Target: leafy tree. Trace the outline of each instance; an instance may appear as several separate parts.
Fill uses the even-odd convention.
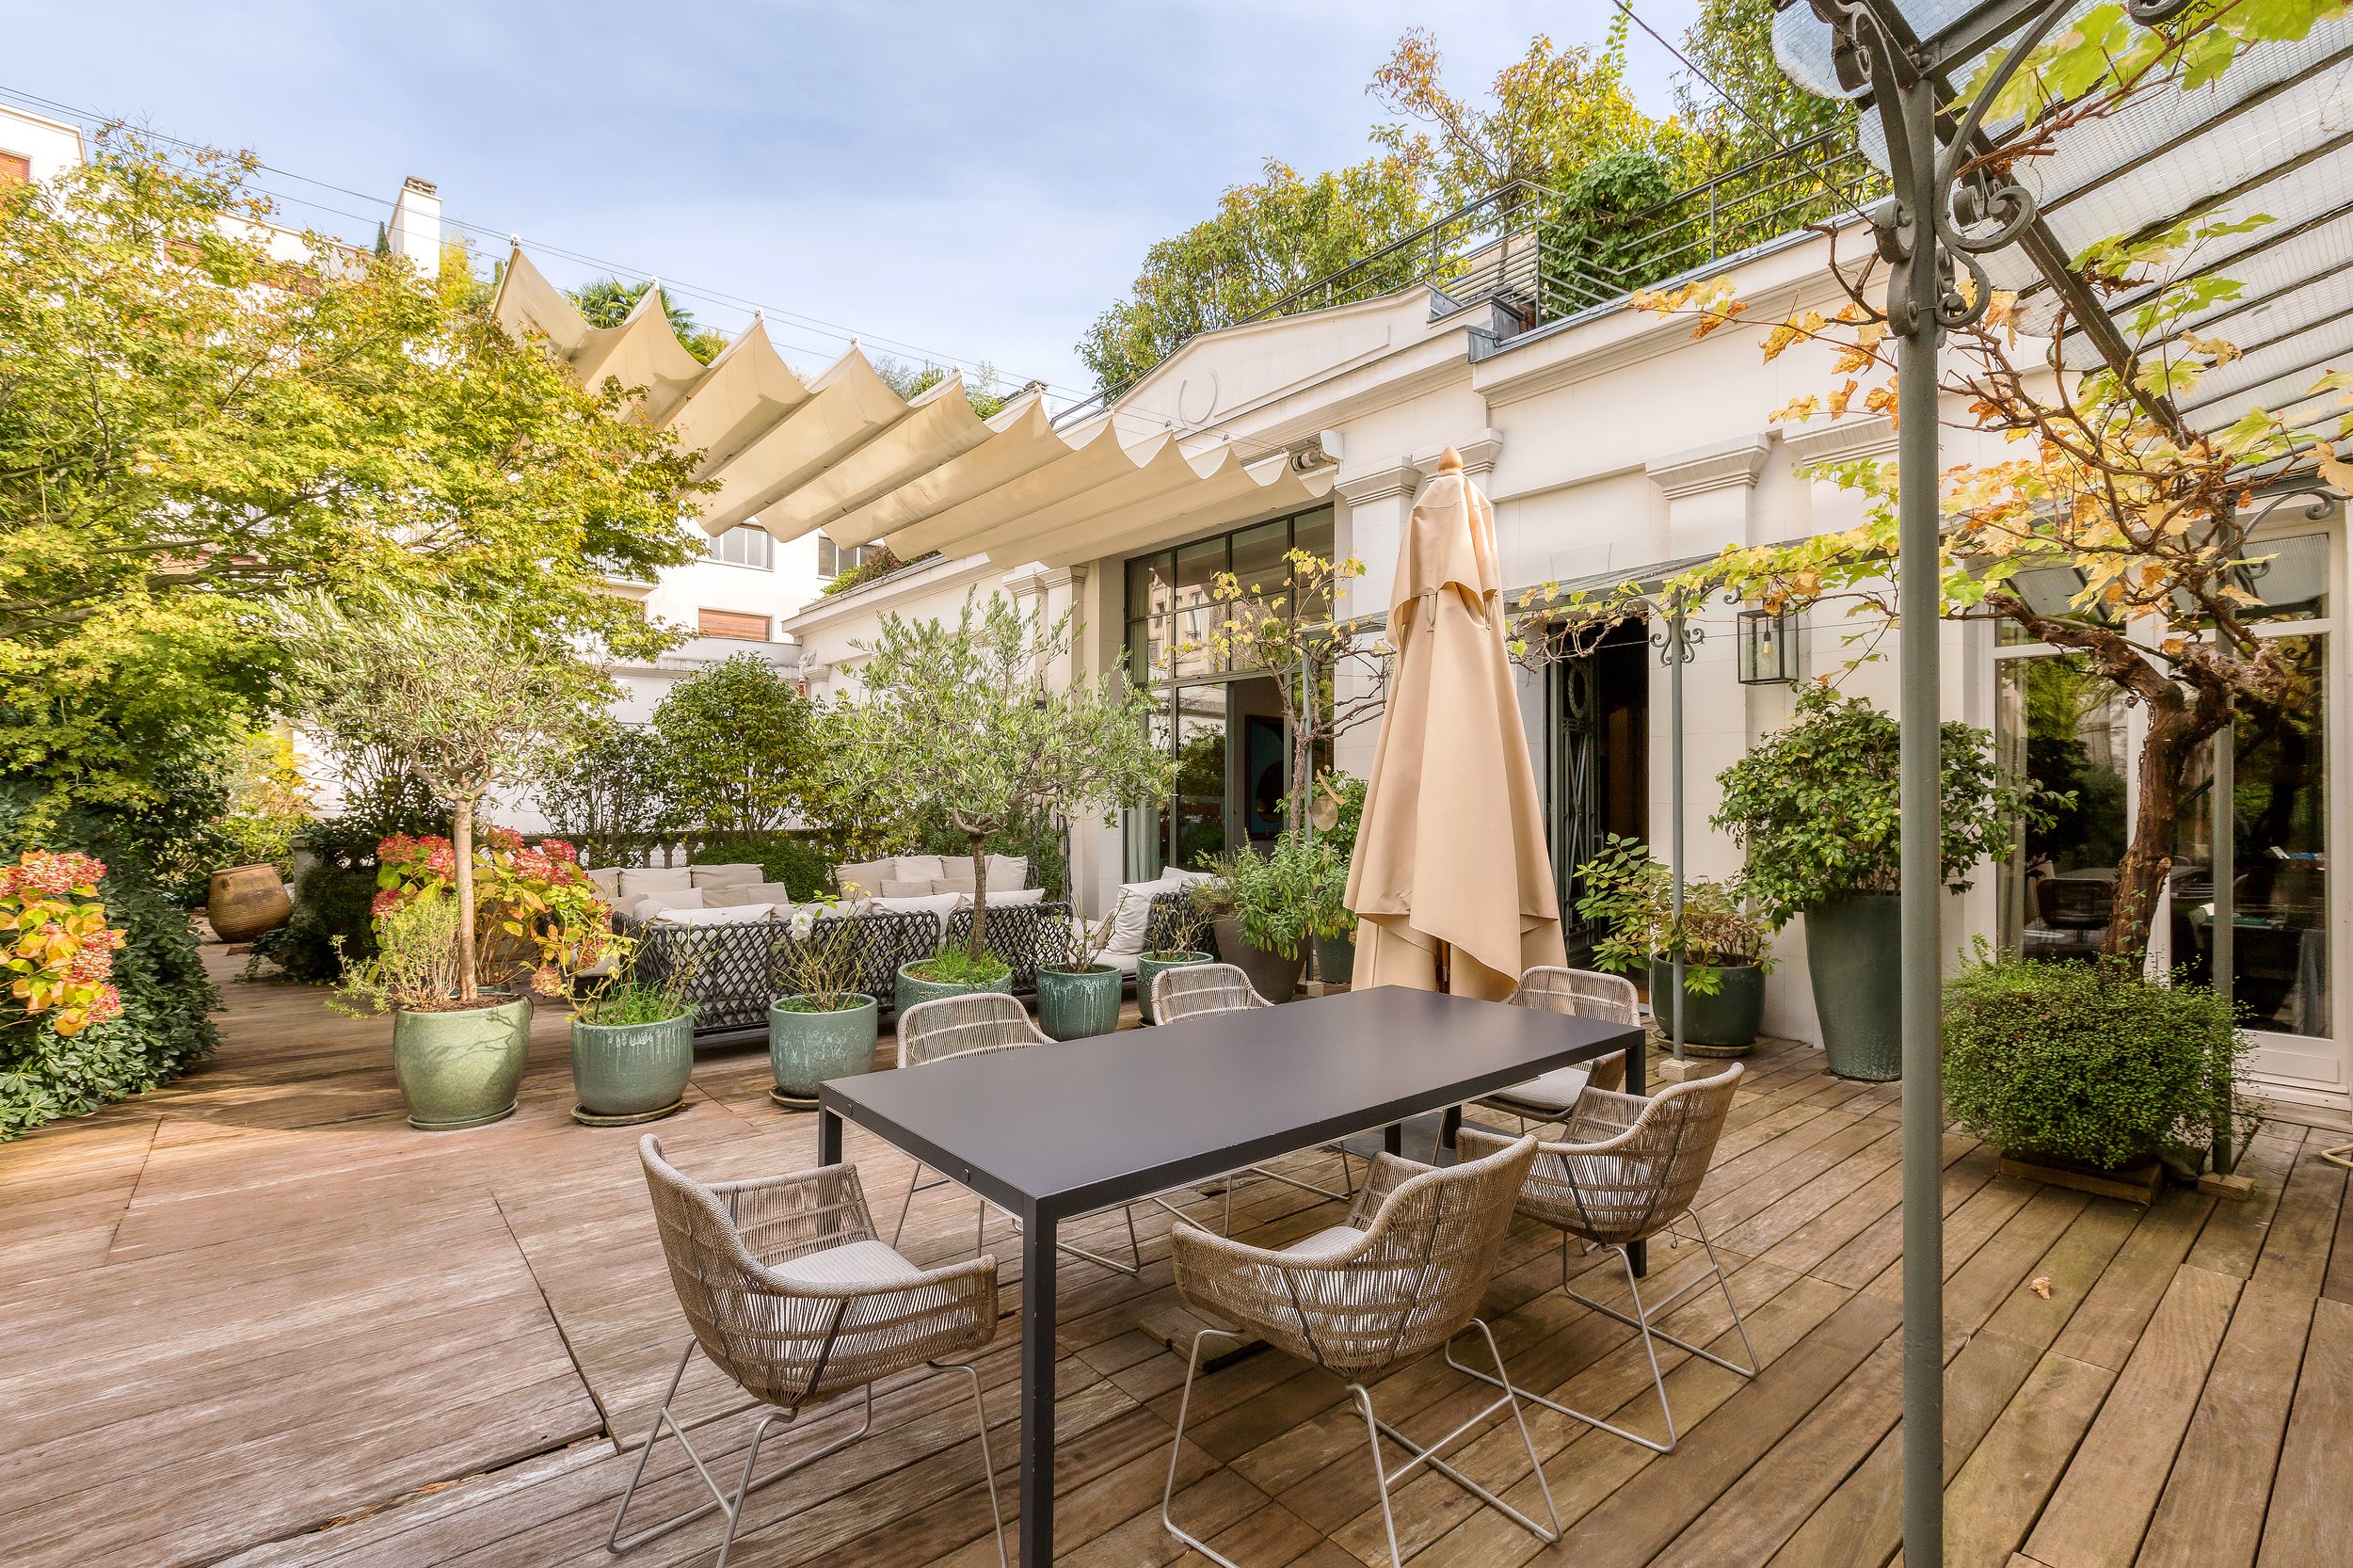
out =
[[[1437,38],[1426,28],[1408,29],[1367,91],[1394,120],[1375,128],[1373,139],[1386,150],[1430,169],[1437,205],[1451,208],[1514,182],[1556,188],[1592,161],[1627,149],[1674,156],[1685,152],[1685,133],[1673,120],[1656,120],[1638,106],[1625,79],[1626,20],[1618,15],[1599,54],[1582,44],[1557,48],[1547,36],[1536,36],[1522,57],[1497,73],[1482,103],[1459,97],[1445,86]]]
[[[642,577],[693,555],[677,520],[701,488],[673,437],[627,420],[617,395],[578,387],[548,355],[510,339],[482,306],[483,286],[460,264],[427,280],[408,264],[310,235],[303,257],[271,255],[250,155],[166,151],[132,131],[104,131],[88,168],[0,190],[0,772],[40,780],[49,812],[74,801],[156,810],[196,758],[218,757],[267,702],[271,651],[255,609],[287,592],[389,587],[451,595],[482,604],[535,637],[582,634],[622,651],[651,651],[669,636],[600,587],[604,577]]]
[[[664,833],[672,825],[677,809],[671,794],[672,759],[661,738],[648,728],[607,722],[598,725],[595,734],[549,776],[538,797],[553,830],[568,839],[593,843]]]
[[[607,328],[622,325],[649,287],[656,286],[650,280],[630,284],[609,276],[569,292],[569,296],[592,328]],[[728,339],[719,331],[702,327],[689,312],[664,290],[660,299],[668,323],[683,346],[699,361],[708,365],[725,347]]]
[[[674,822],[714,833],[772,832],[786,826],[801,806],[815,768],[818,741],[814,706],[796,685],[757,654],[744,652],[677,681],[656,706],[651,722],[668,771],[668,798]]]
[[[612,696],[609,680],[568,652],[535,647],[514,626],[482,611],[412,595],[390,595],[354,611],[317,591],[275,605],[273,625],[282,651],[281,704],[340,751],[398,757],[450,814],[454,891],[459,916],[458,1000],[476,1000],[473,830],[480,803],[492,790],[536,781],[579,743]]]
[[[969,594],[954,626],[886,615],[875,641],[858,645],[861,699],[836,710],[840,735],[829,754],[842,789],[904,820],[941,816],[954,826],[974,864],[974,916],[968,957],[984,963],[986,930],[986,854],[990,839],[1039,815],[1065,819],[1158,801],[1167,791],[1171,764],[1150,731],[1156,702],[1116,671],[1054,690],[1043,672],[1073,644],[1069,616],[1049,622],[994,595],[984,609]]]
[[[1225,190],[1215,216],[1151,247],[1128,297],[1098,315],[1077,349],[1104,392],[1115,394],[1196,333],[1242,320],[1297,289],[1412,233],[1432,216],[1419,150],[1380,155],[1337,171],[1306,178],[1279,160],[1268,159],[1261,180]],[[1418,273],[1426,258],[1400,256],[1385,275],[1365,280],[1368,287],[1401,286]]]
[[[872,361],[875,372],[902,398],[909,401],[946,379],[951,371],[933,363],[918,367],[887,355]],[[1012,398],[1000,387],[1000,377],[992,365],[984,360],[964,381],[963,388],[968,405],[979,418],[988,419],[1002,409]]]
[[[1857,111],[1849,104],[1808,92],[1790,80],[1774,57],[1771,38],[1775,10],[1769,0],[1701,0],[1697,18],[1684,35],[1684,55],[1699,74],[1679,73],[1674,89],[1679,118],[1710,142],[1714,162],[1720,168],[1749,162],[1828,130],[1853,125]]]

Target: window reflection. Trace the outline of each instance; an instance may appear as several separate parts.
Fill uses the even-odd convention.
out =
[[[2129,745],[2126,705],[2120,688],[2088,669],[2078,655],[2054,655],[2003,660],[1998,665],[1999,731],[2005,767],[2013,775],[2074,797],[2045,827],[2016,826],[2011,856],[1998,870],[2001,940],[2008,951],[2043,958],[2087,958],[2099,952],[2107,934],[2117,864],[2125,847]]]

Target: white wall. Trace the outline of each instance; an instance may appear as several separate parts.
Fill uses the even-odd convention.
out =
[[[37,183],[47,181],[65,171],[79,167],[86,159],[80,127],[0,104],[0,152],[26,158],[30,165],[30,178]]]

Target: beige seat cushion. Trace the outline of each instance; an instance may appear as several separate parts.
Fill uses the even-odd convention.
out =
[[[1342,1224],[1328,1227],[1281,1249],[1283,1256],[1311,1262],[1341,1256],[1361,1242],[1368,1232],[1353,1226]]]
[[[742,905],[695,908],[670,908],[659,912],[649,923],[703,926],[756,922],[769,919],[774,906],[767,904],[753,904]]]
[[[617,894],[623,868],[612,867],[588,868],[584,872],[591,885],[609,900]]]
[[[1526,1109],[1542,1115],[1564,1112],[1574,1106],[1587,1085],[1591,1071],[1585,1064],[1554,1069],[1534,1080],[1513,1085],[1486,1096],[1490,1103]]]
[[[869,901],[877,912],[914,912],[930,914],[934,917],[939,930],[944,934],[948,917],[955,908],[959,896],[954,894],[940,894],[920,897],[883,897]]]
[[[702,894],[704,906],[708,908],[737,907],[756,904],[788,904],[792,902],[786,886],[782,884],[756,883],[738,887],[705,888],[696,889]]]
[[[625,868],[620,871],[617,885],[617,894],[623,902],[632,904],[651,894],[668,891],[686,891],[693,888],[689,869],[681,868]]]
[[[749,863],[721,863],[707,865],[690,864],[688,869],[693,886],[699,888],[742,887],[755,884],[762,880],[764,873],[760,866]]]
[[[874,862],[840,864],[834,868],[837,890],[845,896],[878,896],[884,880],[896,878],[895,861],[888,859]]]
[[[812,1288],[838,1288],[845,1286],[893,1285],[920,1277],[922,1272],[884,1242],[869,1240],[815,1252],[771,1266],[772,1272],[796,1286]]]
[[[951,890],[931,880],[913,880],[888,878],[882,882],[878,890],[881,897],[889,898],[915,898],[927,897]]]
[[[1025,856],[1009,856],[990,855],[986,857],[988,880],[991,888],[1021,888],[1027,887],[1029,882],[1029,859]]]
[[[677,909],[699,910],[705,907],[704,896],[700,890],[689,888],[663,889],[646,894],[632,906],[634,918],[641,921],[649,921],[660,913]]]
[[[988,905],[993,908],[1031,905],[1042,903],[1045,890],[1037,888],[1015,889],[1001,889],[993,885],[987,895]],[[969,908],[974,902],[974,895],[968,891],[952,894],[955,901],[954,908]]]

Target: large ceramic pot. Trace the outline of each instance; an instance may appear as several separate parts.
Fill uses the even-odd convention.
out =
[[[572,1062],[578,1102],[571,1114],[585,1125],[616,1126],[653,1120],[680,1111],[693,1064],[693,1014],[685,1011],[674,1017],[649,1023],[604,1025],[575,1021],[572,1026]]]
[[[1242,968],[1258,993],[1272,1003],[1287,1002],[1294,997],[1306,954],[1305,943],[1295,952],[1288,955],[1257,948],[1245,938],[1237,916],[1222,915],[1215,917],[1214,927],[1219,952],[1224,961]]]
[[[894,991],[894,1008],[901,1013],[922,1002],[979,991],[1010,994],[1014,985],[1010,970],[1001,981],[983,985],[922,979],[908,972],[925,960],[901,967],[897,973]]]
[[[498,1121],[512,1112],[527,1056],[533,1005],[527,995],[486,1006],[456,1011],[417,1012],[398,1009],[393,1015],[393,1066],[411,1125],[424,1130],[453,1130]]]
[[[1157,976],[1167,969],[1213,962],[1211,954],[1185,950],[1142,954],[1138,960],[1136,977],[1139,1012],[1143,1022],[1149,1025],[1157,1022],[1152,1010],[1152,987]]]
[[[1098,964],[1083,971],[1040,968],[1037,974],[1036,1013],[1040,1029],[1057,1041],[1106,1034],[1117,1030],[1124,977],[1118,968]]]
[[[1316,966],[1319,979],[1328,986],[1346,986],[1352,984],[1355,951],[1353,928],[1337,936],[1317,936],[1315,939]]]
[[[1765,995],[1764,971],[1755,965],[1710,966],[1719,983],[1714,994],[1701,994],[1690,987],[1695,967],[1687,963],[1680,1009],[1687,1054],[1707,1057],[1731,1057],[1748,1054],[1761,1028]],[[1654,957],[1650,969],[1650,993],[1660,1030],[1671,1041],[1677,1010],[1672,961]]]
[[[216,933],[224,942],[242,943],[284,925],[291,917],[293,904],[274,865],[264,863],[216,870],[209,878],[207,916]]]
[[[855,1005],[828,1011],[800,1011],[782,1005],[801,998],[787,997],[771,1005],[768,1016],[770,1050],[775,1084],[770,1096],[776,1103],[796,1110],[816,1110],[819,1085],[825,1080],[863,1074],[872,1069],[878,1033],[878,1003],[873,997],[856,992],[848,998]]]
[[[1805,915],[1808,968],[1830,1071],[1839,1077],[1874,1081],[1893,1080],[1901,1075],[1900,899],[1898,894],[1858,894],[1815,905]]]

